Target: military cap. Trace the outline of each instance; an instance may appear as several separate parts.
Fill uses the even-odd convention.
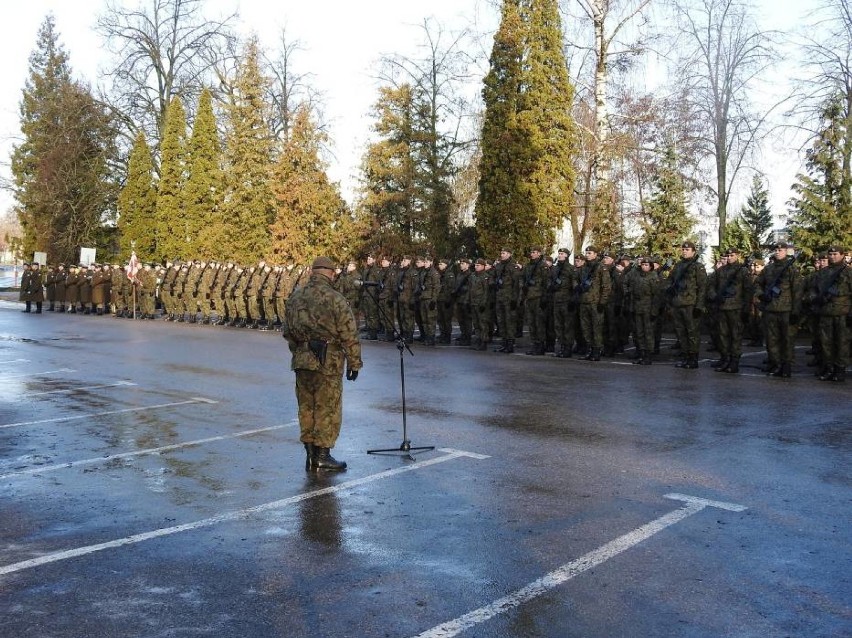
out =
[[[571,250],[565,247],[562,247],[558,249],[559,254],[560,253],[564,253],[568,255],[572,254],[571,253]]]
[[[530,252],[536,252],[541,253],[543,252],[541,247],[539,246],[533,246],[530,248]]]
[[[451,262],[451,260],[445,258],[439,260],[439,263],[449,266]]]
[[[824,260],[828,259],[828,251],[822,251],[817,255],[817,259]]]
[[[417,255],[416,257],[415,255],[415,261],[426,261],[426,259],[425,257],[421,255]]]
[[[475,263],[477,265],[483,265],[483,266],[487,265],[487,261],[483,258],[478,258]]]
[[[640,260],[640,264],[648,264],[653,265],[654,262],[652,257],[643,256]]]
[[[693,250],[697,250],[695,243],[689,240],[686,240],[688,241],[684,241],[681,245],[681,248],[689,248]]]
[[[512,249],[508,247],[505,246],[500,249],[501,254],[502,253],[504,252],[507,253],[512,254]]]
[[[662,264],[662,257],[658,255],[654,255],[652,256],[651,257],[652,263],[661,264]]]
[[[463,263],[470,264],[471,262],[471,260],[467,258],[463,258],[458,260],[458,263]],[[441,261],[446,261],[444,260],[443,260]],[[485,261],[483,260],[482,260],[483,262]]]
[[[826,251],[826,253],[834,252],[839,253],[845,254],[846,251],[839,244],[835,244],[833,245],[828,247]]]
[[[314,259],[311,266],[312,270],[323,269],[334,271],[335,265],[333,261],[327,257],[321,256]]]
[[[724,255],[736,255],[740,254],[738,249],[735,247],[730,247],[725,251]]]
[[[585,252],[592,252],[598,254],[599,250],[596,246],[592,245],[585,247],[584,253]]]
[[[577,253],[573,256],[575,260],[579,260],[586,261],[585,255],[582,253]]]
[[[412,259],[411,255],[407,254],[400,256],[400,261],[405,260],[410,260]]]
[[[790,248],[789,244],[786,242],[781,241],[783,242],[778,242],[773,245],[773,249],[785,249]]]

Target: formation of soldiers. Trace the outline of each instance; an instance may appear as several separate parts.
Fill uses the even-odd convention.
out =
[[[807,327],[813,339],[811,351],[819,380],[844,381],[849,357],[852,272],[845,249],[834,245],[816,257],[813,270],[804,275],[784,242],[774,245],[770,261],[746,259],[733,248],[721,256],[710,275],[700,262],[696,246],[687,240],[680,247],[681,257],[675,264],[655,256],[612,255],[591,245],[572,258],[569,249],[559,248],[555,261],[534,246],[525,265],[518,264],[509,248],[502,249],[497,260],[434,260],[428,255],[404,255],[395,261],[386,255],[368,255],[361,266],[353,260],[337,268],[335,284],[363,323],[366,340],[418,342],[427,347],[453,343],[453,324],[459,327],[456,345],[511,354],[526,325],[529,336],[529,356],[541,356],[552,351],[558,358],[582,357],[592,362],[623,353],[632,341],[635,347],[634,364],[650,365],[659,352],[665,320],[671,320],[681,354],[680,369],[698,369],[701,327],[709,331],[713,350],[720,354],[713,368],[724,373],[739,373],[743,339],[768,348],[763,372],[776,377],[791,377],[797,329]],[[41,310],[40,293],[52,311],[154,319],[159,302],[164,320],[270,330],[280,328],[290,293],[307,282],[311,269],[302,265],[241,264],[198,261],[145,265],[132,277],[128,266],[111,265],[29,268],[26,290],[22,280],[22,299]]]

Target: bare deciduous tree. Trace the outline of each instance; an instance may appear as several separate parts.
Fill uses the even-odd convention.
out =
[[[112,81],[110,101],[115,112],[121,116],[130,142],[141,127],[152,141],[161,139],[166,109],[172,97],[178,96],[188,105],[194,105],[203,86],[211,84],[213,68],[233,52],[235,37],[231,29],[237,14],[217,20],[210,20],[202,14],[203,0],[145,0],[134,8],[124,6],[117,0],[109,0],[105,11],[98,20],[98,31],[104,38],[106,45],[117,58],[116,64],[105,73]]]
[[[772,64],[775,57],[770,33],[759,29],[746,3],[739,0],[675,0],[673,5],[679,28],[677,46],[677,76],[686,104],[702,126],[697,140],[707,158],[712,160],[715,178],[709,189],[716,201],[716,212],[719,224],[719,246],[722,241],[727,218],[727,209],[732,188],[747,160],[768,132],[768,118],[773,108],[758,113],[752,99],[757,83]]]

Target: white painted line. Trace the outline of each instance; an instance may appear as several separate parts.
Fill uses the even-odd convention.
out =
[[[0,364],[14,363],[23,362],[30,362],[30,360],[24,359],[16,359],[12,360],[0,361]]]
[[[125,386],[129,387],[138,385],[134,383],[125,381],[120,381],[115,383],[99,385],[77,387],[73,388],[56,390],[33,393],[27,393],[26,396],[30,397],[51,394],[68,394],[80,391]]]
[[[39,474],[86,465],[100,464],[117,459],[125,459],[139,456],[156,455],[166,452],[184,448],[192,447],[214,442],[250,436],[257,434],[290,427],[299,422],[295,420],[290,423],[244,431],[229,435],[224,435],[153,448],[102,456],[93,458],[50,465],[39,466],[0,475],[0,480],[20,476]]]
[[[729,503],[724,503],[678,494],[669,494],[664,497],[685,501],[685,507],[666,514],[630,532],[571,562],[564,565],[522,588],[492,603],[419,634],[414,638],[449,638],[498,615],[511,610],[539,596],[584,572],[597,566],[622,553],[670,526],[675,524],[701,511],[707,507],[718,507],[732,511],[744,511],[745,507]]]
[[[0,382],[7,379],[26,377],[34,376],[38,376],[61,373],[72,373],[77,371],[73,369],[64,368],[60,369],[42,372],[7,375],[0,376]]]
[[[99,417],[103,416],[141,411],[192,404],[202,403],[218,403],[209,399],[192,398],[184,401],[123,409],[90,414],[84,414],[67,417],[62,417],[25,422],[20,422],[0,425],[0,429],[8,428],[26,425],[34,425],[48,423],[61,422]]]
[[[0,567],[0,576],[22,571],[43,565],[94,553],[108,549],[126,546],[161,537],[212,526],[224,522],[247,519],[255,514],[278,509],[327,494],[340,492],[412,471],[463,457],[478,459],[487,458],[479,455],[453,449],[451,453],[424,461],[420,461],[386,471],[275,501],[226,513],[192,522],[142,533],[106,542],[48,554],[32,559]]]

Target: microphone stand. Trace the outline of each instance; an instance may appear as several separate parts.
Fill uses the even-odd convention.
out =
[[[382,306],[379,302],[375,293],[368,288],[367,294],[376,306],[386,326],[390,326],[399,354],[401,386],[403,438],[401,445],[397,448],[375,449],[366,450],[368,454],[385,455],[401,454],[405,459],[413,461],[415,460],[411,453],[415,452],[435,450],[435,446],[412,446],[407,431],[404,354],[406,349],[411,356],[415,355],[402,335],[396,328],[396,323],[390,319]]]

